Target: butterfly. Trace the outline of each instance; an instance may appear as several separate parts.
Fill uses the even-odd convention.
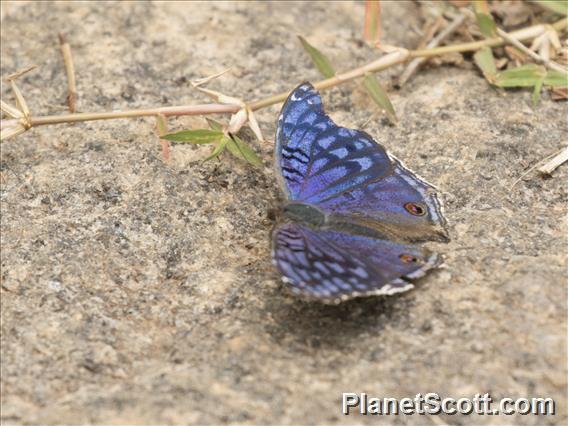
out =
[[[442,257],[416,244],[422,241],[437,240],[448,241],[446,222],[434,187],[413,173],[365,132],[337,126],[324,111],[320,95],[309,82],[305,82],[292,91],[282,108],[278,120],[276,133],[275,164],[276,175],[287,201],[282,210],[283,219],[274,227],[272,235],[272,258],[289,289],[303,298],[335,303],[357,296],[389,295],[413,288],[412,280],[423,276],[427,271],[440,265]]]

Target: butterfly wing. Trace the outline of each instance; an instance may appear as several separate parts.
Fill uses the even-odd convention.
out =
[[[353,297],[373,295],[388,295],[408,290],[414,287],[407,279],[418,278],[428,270],[440,264],[438,256],[418,246],[330,230],[315,230],[305,226],[292,223],[287,223],[277,227],[273,232],[273,261],[282,274],[283,279],[294,293],[309,299],[315,299],[326,302],[339,302]]]
[[[373,227],[382,222],[382,232],[390,232],[403,239],[424,240],[446,238],[445,222],[434,187],[417,176],[392,157],[365,132],[339,127],[325,114],[319,94],[310,83],[303,83],[293,91],[284,105],[278,120],[275,155],[276,168],[283,188],[289,200],[314,205],[321,209],[324,213],[347,217],[346,221],[359,222],[364,226]]]

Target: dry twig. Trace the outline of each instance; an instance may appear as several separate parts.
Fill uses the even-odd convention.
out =
[[[447,27],[429,42],[425,47],[431,49],[436,47],[444,40],[449,36],[464,22],[465,18],[464,14],[458,14],[453,20]],[[421,64],[428,60],[424,57],[420,57],[412,60],[402,74],[399,80],[399,85],[402,87],[414,73],[418,68]]]
[[[139,110],[119,111],[96,113],[80,113],[61,115],[31,117],[20,92],[12,81],[13,90],[24,117],[7,119],[1,121],[2,134],[0,139],[4,140],[35,126],[64,123],[98,120],[162,115],[166,116],[201,115],[221,113],[236,113],[243,108],[243,104],[214,104],[190,105]],[[494,38],[468,43],[410,51],[402,48],[395,48],[389,53],[375,61],[365,65],[314,83],[316,89],[323,90],[366,75],[370,73],[374,73],[402,63],[412,58],[436,56],[451,52],[458,52],[473,51],[487,46],[494,47],[509,43],[503,37]],[[552,28],[558,30],[568,27],[568,16],[551,25],[537,25],[513,32],[508,35],[512,38],[521,41],[536,38]],[[247,111],[253,111],[282,102],[288,97],[288,91],[251,103],[245,104]]]
[[[68,84],[68,93],[67,100],[70,112],[75,114],[76,108],[77,92],[76,87],[76,83],[73,59],[72,60],[71,50],[70,46],[65,37],[62,33],[59,33],[59,38],[60,46],[65,66],[67,76]]]
[[[498,28],[497,27],[496,33],[501,37],[520,50],[529,56],[538,63],[543,65],[550,69],[567,73],[568,69],[557,63],[549,59],[547,59],[532,50],[528,48],[519,41],[506,32]]]
[[[515,187],[517,183],[521,181],[523,178],[536,169],[543,175],[548,176],[552,173],[552,171],[568,160],[568,146],[561,150],[550,155],[539,161],[518,177],[509,188],[509,192]]]
[[[159,135],[162,148],[162,155],[163,159],[167,162],[170,156],[170,141],[162,138],[162,137],[168,133],[168,125],[167,118],[162,114],[158,114],[156,117],[156,124],[158,135]]]
[[[543,175],[547,176],[551,175],[553,171],[565,162],[568,161],[568,146],[566,146],[556,155],[552,159],[542,166],[538,168],[538,172]]]

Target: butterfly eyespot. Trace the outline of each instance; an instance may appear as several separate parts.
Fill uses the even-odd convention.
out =
[[[419,261],[420,260],[416,257],[408,254],[401,254],[399,257],[403,263],[418,263]]]
[[[404,208],[411,214],[415,216],[422,216],[426,214],[426,206],[420,203],[415,203],[409,202],[404,205]]]

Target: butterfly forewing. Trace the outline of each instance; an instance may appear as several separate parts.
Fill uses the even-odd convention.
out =
[[[388,223],[387,228],[394,230],[397,236],[412,241],[439,239],[447,239],[445,221],[434,187],[403,166],[399,161],[393,158],[365,132],[339,127],[325,114],[319,95],[309,83],[304,83],[292,92],[282,110],[277,128],[276,167],[280,173],[283,186],[289,199],[315,205],[325,213],[344,216],[355,216],[352,220],[380,226],[380,222]]]
[[[300,200],[310,203],[316,203],[320,200],[336,195],[353,186],[378,179],[389,173],[392,164],[385,151],[363,132],[339,127],[324,113],[319,95],[308,82],[297,88],[289,97],[279,118],[276,140],[276,167],[280,172],[284,182],[284,188],[290,200]]]

